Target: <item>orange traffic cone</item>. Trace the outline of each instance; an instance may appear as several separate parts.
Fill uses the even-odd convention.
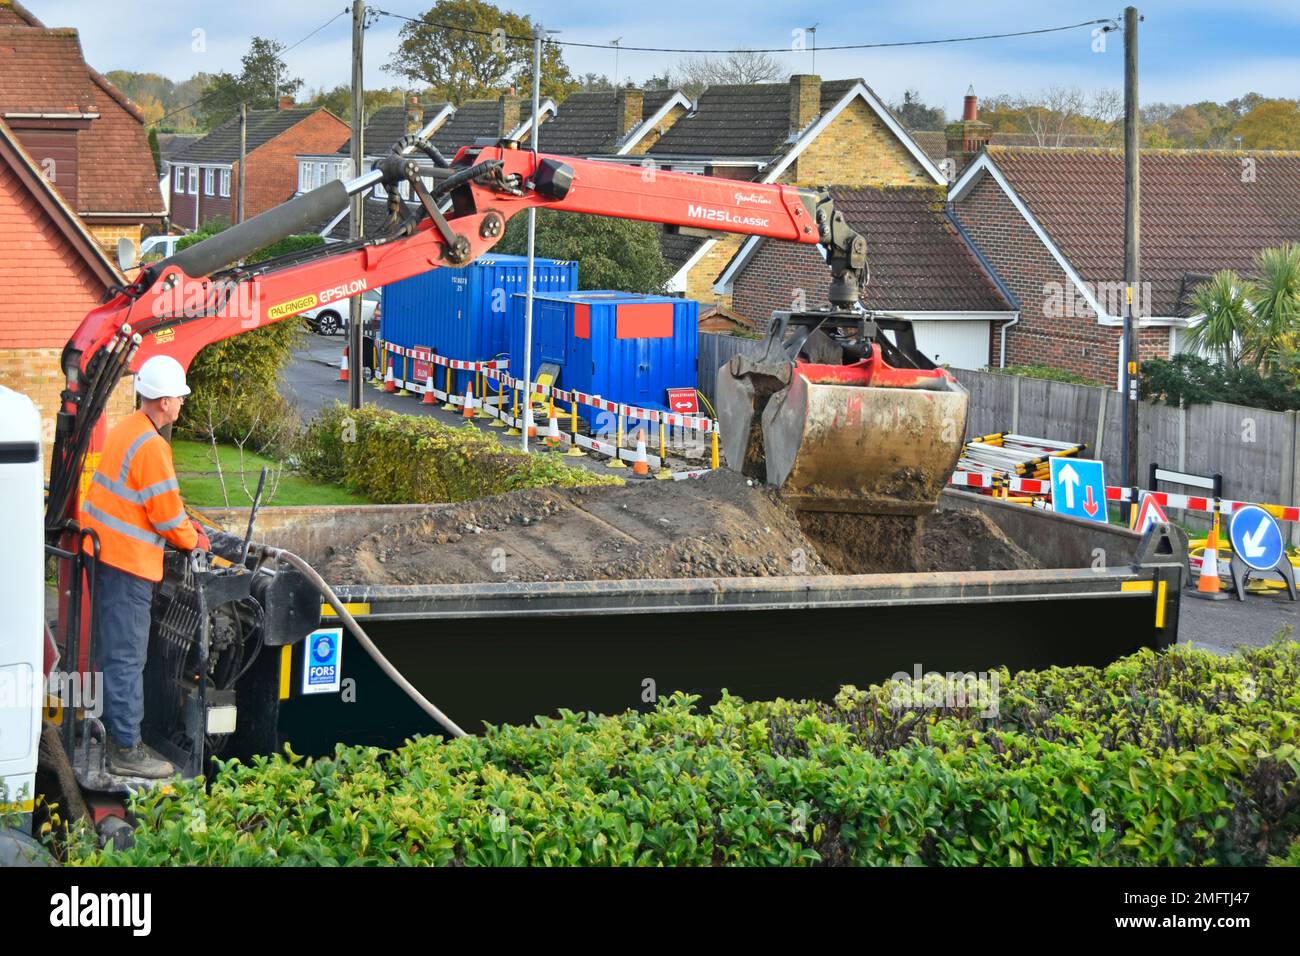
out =
[[[472,385],[467,384],[462,413],[464,418],[468,419],[475,417],[475,411]]]
[[[338,381],[345,382],[349,380],[349,363],[348,358],[349,354],[348,347],[345,346],[343,350],[339,376]]]
[[[387,367],[385,373],[383,390],[387,393],[392,393],[396,392],[396,386],[393,374],[391,361]]]
[[[638,431],[635,455],[633,462],[633,474],[639,477],[648,477],[649,472],[644,429]]]
[[[561,436],[556,415],[551,415],[549,419],[548,433],[544,441],[547,446],[552,450],[557,449],[561,442]]]
[[[1200,598],[1208,600],[1224,600],[1229,596],[1222,591],[1218,565],[1218,545],[1219,515],[1216,511],[1202,557],[1197,589],[1195,595]]]
[[[422,404],[427,405],[437,405],[437,399],[434,390],[434,380],[431,372],[426,378],[425,389],[422,400]]]

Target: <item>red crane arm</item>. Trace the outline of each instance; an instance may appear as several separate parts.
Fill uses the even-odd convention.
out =
[[[493,248],[503,232],[505,220],[532,206],[810,243],[820,242],[815,193],[805,189],[660,171],[656,168],[533,154],[527,151],[494,147],[478,150],[474,163],[501,159],[503,177],[529,183],[547,160],[572,170],[572,183],[563,198],[549,198],[530,188],[516,196],[474,181],[468,185],[469,198],[446,216],[451,230],[468,241],[468,253],[455,254],[433,222],[426,218],[412,235],[346,249],[283,267],[232,273],[215,278],[188,276],[178,265],[165,266],[138,299],[125,292],[87,315],[68,345],[78,353],[82,372],[125,324],[143,337],[130,365],[132,371],[153,354],[170,354],[186,367],[202,347],[305,311],[442,266],[465,264]]]

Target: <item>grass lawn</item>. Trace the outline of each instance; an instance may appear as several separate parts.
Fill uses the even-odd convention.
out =
[[[225,507],[225,502],[211,446],[197,441],[177,439],[172,442],[174,462],[185,503],[195,507],[206,508]],[[323,483],[286,471],[281,478],[273,496],[262,503],[272,505],[341,505],[370,503],[366,498],[336,486]],[[245,452],[243,463],[245,478],[240,481],[240,455],[237,448],[223,445],[219,449],[221,465],[232,508],[250,505],[263,464],[273,471],[279,463],[262,456]],[[243,490],[244,483],[249,488],[248,495]],[[268,486],[272,477],[268,473]]]

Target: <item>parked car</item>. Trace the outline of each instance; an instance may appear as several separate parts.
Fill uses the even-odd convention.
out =
[[[146,257],[168,258],[175,253],[177,244],[181,236],[177,235],[155,235],[144,239],[140,245],[139,256],[139,261],[145,261]]]
[[[346,299],[300,313],[310,329],[318,334],[333,335],[347,331],[350,312],[349,300]],[[380,296],[378,289],[362,293],[362,327],[364,332],[370,332],[374,327],[377,331]]]

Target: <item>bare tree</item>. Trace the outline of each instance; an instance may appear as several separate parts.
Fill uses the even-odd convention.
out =
[[[694,96],[710,85],[743,85],[784,80],[790,73],[781,62],[768,54],[749,50],[742,50],[719,56],[695,56],[682,59],[674,71],[677,85],[689,95]]]

